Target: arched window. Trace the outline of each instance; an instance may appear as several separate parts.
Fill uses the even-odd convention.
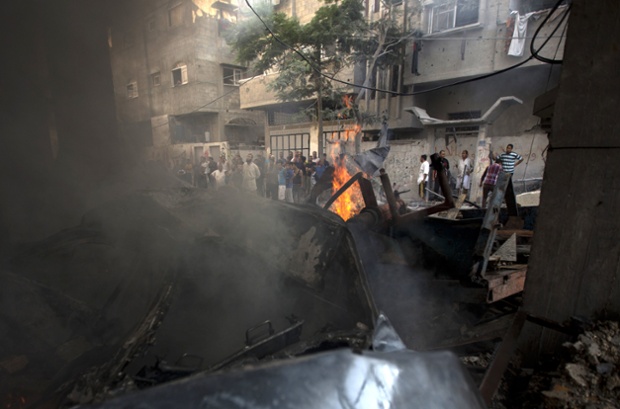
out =
[[[172,81],[173,87],[179,86],[188,83],[187,66],[185,63],[177,63],[172,70]]]

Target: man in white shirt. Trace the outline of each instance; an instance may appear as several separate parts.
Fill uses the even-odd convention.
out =
[[[256,193],[257,191],[257,185],[256,181],[260,176],[260,171],[257,165],[253,161],[253,154],[247,154],[246,161],[243,165],[243,172],[242,170],[243,178],[242,183],[241,190]]]
[[[417,182],[419,189],[419,196],[426,201],[426,193],[425,191],[428,179],[429,171],[429,164],[427,161],[427,155],[421,155],[420,160],[421,164],[419,170],[419,174]]]
[[[218,190],[226,184],[226,173],[223,168],[222,164],[220,162],[217,169],[210,174],[213,178],[215,188]]]
[[[468,156],[468,150],[463,150],[461,157],[456,165],[458,169],[458,174],[456,184],[456,189],[459,194],[467,194],[470,188],[471,184],[470,176],[473,169],[472,160]]]

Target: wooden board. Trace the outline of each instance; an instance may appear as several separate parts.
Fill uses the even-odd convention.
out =
[[[456,219],[463,204],[466,198],[466,194],[460,194],[455,203],[455,207],[447,211],[446,218],[451,219]]]

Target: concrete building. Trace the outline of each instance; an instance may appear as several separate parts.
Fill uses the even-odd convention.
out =
[[[422,35],[410,48],[411,53],[404,66],[403,85],[413,97],[402,97],[404,110],[413,113],[414,120],[422,122],[422,132],[409,134],[426,152],[431,153],[444,149],[453,167],[464,150],[468,150],[471,157],[475,156],[474,187],[488,164],[489,151],[500,152],[509,143],[514,144],[514,150],[523,156],[524,162],[516,169],[513,179],[517,193],[539,188],[542,181],[549,123],[535,114],[535,99],[557,87],[560,75],[560,65],[544,63],[530,56],[530,44],[533,39],[535,50],[544,45],[539,54],[549,59],[561,60],[563,55],[565,32],[568,20],[565,5],[549,16],[555,1],[457,0],[451,1],[424,1],[420,17]],[[511,107],[494,104],[503,99],[505,103],[512,97]],[[478,197],[477,188],[472,188],[472,196]],[[391,116],[404,115],[392,109]],[[408,107],[410,103],[422,111]],[[485,112],[491,115],[482,121]],[[515,25],[522,30],[515,33]],[[417,152],[410,160],[417,159]],[[488,112],[495,106],[494,113]]]
[[[373,74],[373,87],[393,93],[371,91],[358,101],[362,110],[387,121],[391,152],[385,164],[392,180],[403,190],[416,182],[420,154],[431,154],[444,148],[452,165],[456,164],[462,150],[467,149],[472,157],[477,157],[477,175],[481,174],[488,163],[488,152],[512,143],[525,160],[518,168],[514,178],[517,192],[533,190],[540,186],[544,165],[545,149],[548,143],[546,123],[533,113],[536,98],[557,86],[560,72],[559,65],[547,64],[530,57],[529,46],[534,34],[549,12],[555,1],[513,0],[411,1],[392,4],[403,12],[403,23],[412,35],[403,63]],[[265,144],[273,150],[297,149],[311,151],[327,140],[343,138],[351,124],[343,122],[325,124],[322,137],[318,136],[316,125],[294,115],[295,105],[279,103],[264,87],[271,77],[267,75],[243,87],[241,94],[241,107],[266,110],[269,121]],[[567,18],[562,19],[566,8],[561,6],[548,20],[537,35],[534,46],[539,47],[548,39],[540,54],[552,59],[562,59]],[[374,147],[382,124],[378,121],[373,125],[364,127],[363,150]],[[366,2],[368,19],[378,19],[386,4],[379,2]],[[512,96],[513,106],[509,108],[503,104],[490,111],[500,99]],[[352,77],[358,85],[364,81],[364,69],[358,69]],[[274,7],[294,14],[287,0]],[[522,30],[513,41],[515,24],[519,20]],[[489,112],[492,122],[480,122],[485,112]]]
[[[202,155],[218,156],[240,146],[260,146],[264,139],[264,126],[263,113],[240,110],[239,85],[245,70],[236,64],[222,34],[229,25],[237,23],[237,4],[229,1],[179,0],[174,2],[164,1],[137,1],[125,3],[114,11],[108,40],[120,134],[127,142],[146,153],[146,158],[161,160],[172,169],[188,159],[196,163]]]

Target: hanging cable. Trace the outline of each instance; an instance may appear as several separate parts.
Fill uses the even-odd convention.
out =
[[[537,55],[550,40],[568,15],[571,6],[566,10],[559,23],[545,40],[542,45],[529,56],[526,60],[498,71],[467,79],[454,82],[425,90],[408,93],[404,93],[356,84],[341,80],[322,72],[302,53],[279,38],[259,15],[249,2],[249,0],[245,0],[246,4],[267,30],[273,39],[282,45],[300,56],[305,61],[309,64],[310,68],[318,74],[331,80],[348,86],[365,89],[397,96],[413,96],[439,90],[450,87],[480,80],[504,73],[513,69],[517,68],[538,57],[543,58]],[[530,44],[530,49],[533,50],[532,45],[536,39],[541,29],[547,22],[553,13],[564,0],[558,0],[550,12],[545,18],[536,31]]]
[[[544,25],[544,21],[537,29],[535,32],[531,42],[530,43],[530,52],[532,57],[542,62],[550,64],[562,64],[563,60],[550,59],[539,55],[539,53],[547,42],[546,40],[541,47],[537,49],[534,48],[534,41]],[[557,29],[562,23],[569,13],[572,6],[570,2],[558,25],[551,35],[552,37]],[[558,0],[554,6],[545,20],[545,23],[550,17],[558,8],[565,0]]]

